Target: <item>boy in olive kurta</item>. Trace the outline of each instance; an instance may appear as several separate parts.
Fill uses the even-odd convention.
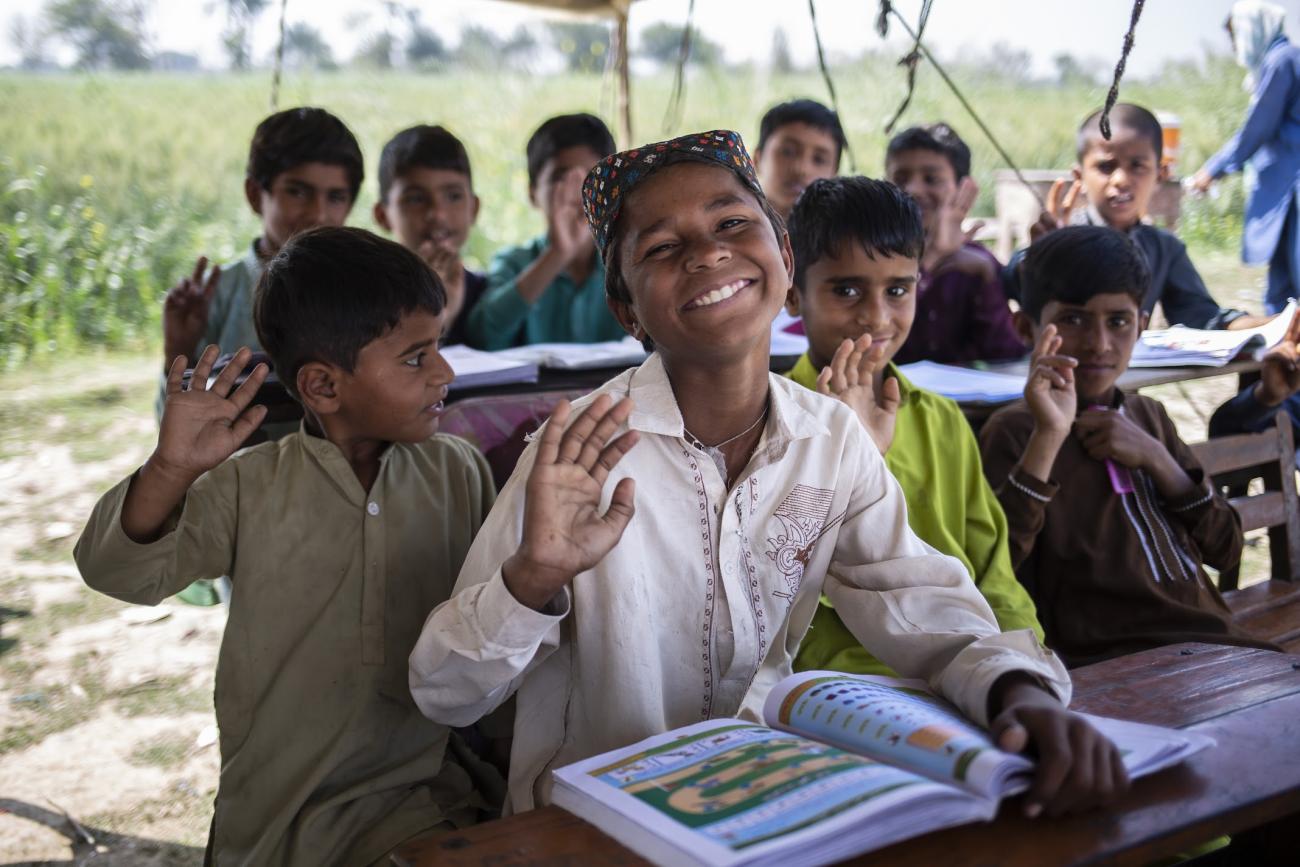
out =
[[[989,604],[1004,631],[1031,628],[1041,642],[1043,636],[1032,599],[1016,579],[1009,556],[1007,520],[984,476],[974,435],[954,401],[911,385],[891,361],[910,333],[925,237],[917,205],[894,185],[857,176],[814,181],[801,196],[792,213],[789,225],[795,260],[795,288],[790,291],[788,310],[802,317],[811,348],[787,375],[805,387],[836,396],[854,408],[905,494],[909,526],[928,545],[959,560]],[[894,674],[861,645],[824,597],[796,659],[797,670],[826,669],[875,674]]]
[[[215,702],[223,764],[208,850],[217,864],[370,864],[413,835],[472,822],[485,804],[469,774],[485,773],[445,728],[426,719],[414,705],[407,683],[407,658],[428,611],[447,598],[468,548],[494,498],[486,462],[463,441],[435,432],[452,371],[437,352],[445,295],[435,276],[413,252],[360,230],[328,228],[298,235],[269,263],[257,297],[258,334],[287,386],[304,405],[307,420],[296,434],[230,455],[263,418],[264,408],[248,405],[267,372],[262,365],[232,394],[235,375],[249,359],[245,347],[205,391],[218,348],[204,350],[189,389],[182,389],[183,359],[171,366],[158,446],[143,467],[100,499],[75,552],[87,584],[122,600],[153,605],[197,578],[230,575],[235,589],[218,665]]]

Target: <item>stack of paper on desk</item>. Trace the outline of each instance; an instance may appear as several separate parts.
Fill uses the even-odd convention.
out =
[[[577,370],[638,365],[648,356],[640,342],[630,336],[621,340],[592,343],[540,343],[499,351],[494,355],[517,362],[524,362],[551,369]]]
[[[1293,300],[1281,313],[1269,322],[1256,328],[1233,331],[1192,329],[1181,326],[1144,332],[1133,353],[1130,363],[1131,367],[1201,366],[1217,367],[1225,365],[1244,352],[1253,352],[1257,357],[1282,340],[1296,308]]]
[[[899,366],[900,372],[914,385],[960,402],[1000,403],[1016,399],[1022,395],[1025,383],[1025,374],[1001,373],[939,364],[927,361]]]
[[[448,389],[453,390],[516,383],[529,383],[538,381],[538,364],[504,358],[501,354],[478,351],[462,345],[454,345],[441,348],[440,353],[452,368],[455,377]]]

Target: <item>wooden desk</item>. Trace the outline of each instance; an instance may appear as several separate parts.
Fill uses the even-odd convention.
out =
[[[1271,837],[1240,864],[1295,864],[1300,846],[1300,692],[1300,656],[1243,648],[1187,643],[1140,653],[1075,670],[1075,708],[1099,714],[1199,731],[1217,738],[1218,746],[1193,757],[1181,765],[1135,782],[1127,795],[1107,809],[1061,819],[1025,820],[1013,800],[993,822],[968,825],[919,837],[854,859],[856,865],[938,864],[960,867],[994,864],[1030,867],[1102,862],[1123,865],[1148,865],[1156,858],[1176,854],[1222,834],[1234,834],[1233,858],[1244,855],[1254,839],[1245,830],[1266,828]],[[564,864],[627,865],[647,863],[593,826],[553,806],[413,844],[399,854],[415,865],[481,865]]]

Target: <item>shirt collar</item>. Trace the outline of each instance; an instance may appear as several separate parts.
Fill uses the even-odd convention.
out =
[[[634,401],[635,407],[627,422],[629,429],[678,438],[684,437],[684,423],[660,354],[655,352],[633,372],[629,381],[628,394]],[[770,417],[764,436],[774,445],[829,433],[824,424],[795,399],[791,390],[796,387],[777,374],[769,373]]]
[[[367,496],[350,464],[338,446],[326,438],[310,431],[305,418],[300,424],[298,439],[303,450],[348,497],[350,501],[358,503],[363,502]],[[394,452],[394,444],[390,443],[380,455],[380,476],[376,480],[375,487],[377,488],[387,463]]]

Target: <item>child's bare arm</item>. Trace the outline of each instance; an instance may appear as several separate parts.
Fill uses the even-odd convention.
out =
[[[197,478],[229,457],[246,440],[266,414],[265,406],[248,406],[269,371],[261,364],[232,395],[230,391],[252,352],[243,347],[209,388],[206,382],[220,350],[214,345],[206,348],[195,369],[188,389],[181,390],[185,361],[179,357],[171,364],[166,387],[167,397],[157,447],[132,482],[122,508],[121,525],[127,536],[138,544],[156,541],[164,524]]]

